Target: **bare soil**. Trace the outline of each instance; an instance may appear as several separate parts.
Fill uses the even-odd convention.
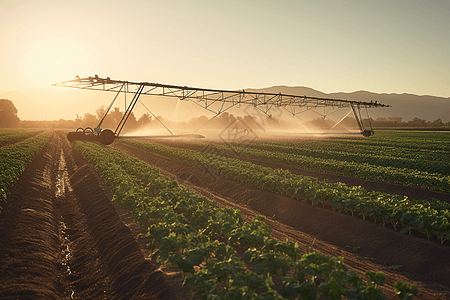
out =
[[[112,193],[95,171],[92,165],[86,162],[62,134],[53,134],[50,141],[27,168],[11,191],[0,217],[0,299],[188,299],[188,288],[181,286],[182,276],[172,268],[157,265],[152,257],[152,251],[146,248],[147,240],[132,219],[129,211],[111,202]],[[258,214],[266,216],[275,239],[296,241],[304,252],[311,248],[326,255],[343,256],[347,266],[363,276],[366,270],[383,271],[389,280],[382,291],[391,299],[395,299],[392,285],[396,280],[416,284],[420,290],[419,299],[450,299],[450,247],[398,232],[360,219],[283,197],[223,178],[210,176],[205,170],[155,155],[115,142],[111,146],[139,158],[196,191],[217,201],[220,205],[239,208],[246,219],[252,219]]]
[[[400,281],[416,284],[420,291],[418,299],[450,299],[450,247],[424,238],[407,235],[386,227],[348,215],[336,212],[268,192],[224,178],[212,176],[206,170],[142,151],[115,141],[111,146],[136,157],[159,169],[166,175],[181,182],[192,189],[217,201],[220,205],[234,207],[240,209],[245,217],[250,219],[259,214],[267,216],[267,223],[271,226],[274,239],[297,241],[301,249],[306,251],[310,248],[327,255],[343,256],[345,264],[351,269],[358,271],[363,278],[366,270],[381,271],[389,278],[382,291],[391,299],[396,299],[392,286],[393,282]],[[186,147],[186,142],[171,141],[172,146]],[[321,174],[322,178],[334,179],[335,175]],[[399,185],[398,194],[406,189]]]
[[[376,191],[407,196],[411,199],[425,200],[430,201],[434,199],[446,202],[450,202],[450,194],[439,192],[418,187],[406,186],[398,184],[377,182],[341,175],[319,172],[271,162],[265,161],[260,161],[253,159],[249,159],[236,155],[236,153],[232,151],[223,151],[215,153],[216,154],[223,155],[249,161],[256,164],[273,168],[281,168],[290,170],[294,174],[315,177],[321,180],[325,179],[331,182],[343,182],[350,186],[361,186],[370,191]],[[211,141],[205,140],[206,141],[188,139],[184,140],[168,139],[157,139],[153,142],[156,142],[174,147],[184,148],[202,151],[208,151],[208,144]]]
[[[0,217],[0,299],[174,299],[165,281],[164,275],[152,261],[144,258],[140,246],[132,232],[121,220],[108,195],[99,182],[94,168],[74,152],[64,136],[53,135],[50,141],[27,168],[11,191]]]

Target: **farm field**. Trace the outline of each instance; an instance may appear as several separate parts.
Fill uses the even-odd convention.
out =
[[[367,270],[384,273],[387,282],[377,288],[389,299],[397,299],[393,286],[398,281],[416,285],[420,292],[414,299],[450,299],[450,251],[446,215],[448,190],[436,188],[424,189],[413,180],[378,183],[372,178],[351,178],[348,173],[331,174],[271,158],[270,151],[280,157],[284,154],[342,161],[347,148],[347,159],[356,161],[354,153],[368,154],[359,164],[381,165],[382,159],[376,153],[390,144],[392,153],[384,156],[385,160],[398,158],[411,161],[410,170],[417,170],[416,174],[445,182],[447,168],[438,169],[439,161],[449,164],[439,156],[449,148],[438,136],[417,135],[417,139],[402,133],[404,144],[411,143],[410,151],[393,152],[402,145],[393,131],[368,139],[343,139],[300,141],[256,141],[252,143],[217,143],[194,140],[158,140],[146,141],[116,140],[110,147],[84,142],[69,143],[62,133],[48,133],[48,141],[24,171],[14,186],[8,188],[7,200],[0,215],[0,227],[2,247],[0,251],[0,299],[16,299],[19,293],[37,298],[98,299],[185,299],[189,297],[189,286],[194,285],[206,295],[216,285],[209,282],[219,275],[217,287],[236,292],[261,293],[261,289],[252,290],[249,284],[237,284],[250,280],[266,287],[269,292],[282,294],[284,284],[293,295],[306,291],[319,293],[328,290],[321,283],[331,283],[331,274],[317,268],[319,282],[309,281],[309,285],[297,286],[300,274],[310,274],[315,267],[305,265],[308,259],[331,265],[336,274],[346,274],[347,282],[359,282],[360,291],[384,282],[378,273],[368,273],[370,280],[365,276]],[[411,201],[418,199],[434,205],[428,210],[436,210],[441,224],[430,222],[430,228],[400,220],[382,219],[368,211],[354,209],[349,205],[333,207],[333,201],[352,190],[356,199],[365,191],[351,188],[352,179],[358,186],[361,181],[374,189],[408,191],[395,198],[404,202],[406,193]],[[283,190],[279,178],[300,180],[301,172],[318,177],[322,180],[302,178],[305,187],[296,186],[293,190]],[[239,275],[232,282],[222,281],[217,268]],[[270,256],[279,264],[275,271],[269,267]],[[182,273],[173,266],[183,269],[187,284],[181,289]],[[323,188],[321,181],[328,178],[329,184],[348,181]],[[299,260],[304,262],[293,274],[289,272]],[[335,198],[327,198],[326,189],[334,189]],[[252,175],[247,172],[273,172],[266,176]],[[206,245],[194,251],[192,244]],[[437,164],[419,163],[424,158]],[[337,285],[328,285],[330,290],[337,291]],[[268,177],[267,182],[260,184],[259,179]],[[195,208],[196,203],[202,203],[202,210]],[[285,275],[291,278],[283,283],[281,279]],[[358,152],[350,151],[353,142]],[[215,264],[221,258],[225,259],[221,265]],[[221,159],[204,159],[212,155]],[[368,191],[363,197],[376,195]],[[295,148],[310,152],[297,153]],[[339,150],[339,142],[347,145]],[[430,202],[433,197],[442,201]],[[146,237],[141,231],[151,232]]]
[[[0,129],[0,147],[7,146],[5,145],[13,144],[35,135],[43,131],[41,130],[37,130],[17,129]]]
[[[422,188],[439,192],[450,193],[450,187],[450,143],[448,139],[448,132],[398,132],[386,131],[378,133],[370,139],[359,137],[345,138],[318,138],[298,141],[286,140],[261,141],[257,140],[230,140],[225,143],[214,143],[209,141],[205,143],[192,141],[179,143],[161,140],[160,142],[170,146],[187,148],[229,157],[273,163],[305,170],[334,174],[378,182],[399,184],[405,186]]]
[[[111,202],[94,169],[73,150],[64,134],[48,133],[48,142],[25,169],[16,183],[9,191],[6,203],[2,201],[3,210],[0,214],[0,299],[135,299],[140,297],[150,299],[172,299],[162,274],[152,262],[144,258],[134,235],[120,217]],[[20,144],[14,144],[2,148],[11,147]]]

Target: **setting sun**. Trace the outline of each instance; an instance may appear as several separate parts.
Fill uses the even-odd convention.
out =
[[[340,2],[325,0],[315,2],[301,1],[264,2],[257,5],[249,1],[218,2],[214,1],[169,1],[150,4],[146,1],[32,1],[23,0],[11,1],[0,1],[0,41],[0,97],[9,98],[12,91],[36,88],[52,88],[53,83],[73,79],[75,75],[86,76],[98,75],[122,80],[156,82],[177,85],[230,90],[278,86],[309,87],[325,93],[364,91],[379,93],[405,93],[449,97],[450,67],[448,51],[450,45],[448,16],[450,5],[444,1],[413,1],[403,2],[381,1],[355,5],[352,0]],[[27,103],[25,98],[14,97],[21,117],[28,119],[48,117],[52,119],[74,118],[76,114],[92,113],[98,105],[106,105],[112,97],[107,96],[96,102],[94,108],[83,106],[94,95],[87,92],[76,98],[65,97],[57,99],[59,107],[44,107],[50,98],[36,98],[37,92],[31,92],[34,104]]]
[[[259,0],[125,0],[0,0],[0,299],[352,299],[449,299],[450,291],[450,0]]]

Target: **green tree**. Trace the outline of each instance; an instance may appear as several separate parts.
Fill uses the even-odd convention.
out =
[[[114,123],[117,126],[121,119],[123,115],[123,114],[118,107],[114,107],[114,109],[109,112],[109,114],[112,118]]]
[[[438,119],[434,121],[429,124],[433,127],[443,127],[445,125],[441,119]]]
[[[408,121],[407,124],[407,126],[412,127],[427,127],[428,125],[427,121],[425,120],[420,119],[416,117],[411,121]]]
[[[17,115],[18,111],[11,100],[5,99],[0,99],[0,127],[5,127],[9,128],[18,126],[20,122],[20,120],[18,116]]]
[[[82,123],[82,127],[89,127],[94,128],[97,126],[98,122],[98,120],[96,116],[92,114],[88,113],[85,113],[83,119]]]
[[[143,126],[151,123],[152,119],[152,117],[149,113],[145,113],[143,114],[142,114],[140,118],[139,117],[138,122],[139,126]]]

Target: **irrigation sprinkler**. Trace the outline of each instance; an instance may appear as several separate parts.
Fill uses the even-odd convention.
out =
[[[336,99],[272,93],[256,92],[251,92],[243,90],[223,90],[200,88],[145,82],[135,82],[119,80],[113,80],[108,77],[101,79],[98,75],[82,78],[77,75],[75,79],[52,84],[54,86],[115,92],[116,94],[108,109],[96,128],[79,128],[75,131],[69,132],[67,138],[71,141],[79,140],[96,141],[106,145],[111,144],[120,134],[141,95],[163,96],[177,98],[182,101],[190,101],[203,108],[218,115],[233,107],[243,104],[251,105],[269,117],[271,117],[270,109],[283,109],[295,116],[305,111],[318,108],[336,108],[351,107],[361,133],[365,137],[373,135],[373,130],[369,120],[370,129],[364,127],[360,110],[364,108],[385,107],[391,106],[371,101],[370,102]],[[101,128],[102,123],[117,98],[121,94],[134,94],[115,130]]]

